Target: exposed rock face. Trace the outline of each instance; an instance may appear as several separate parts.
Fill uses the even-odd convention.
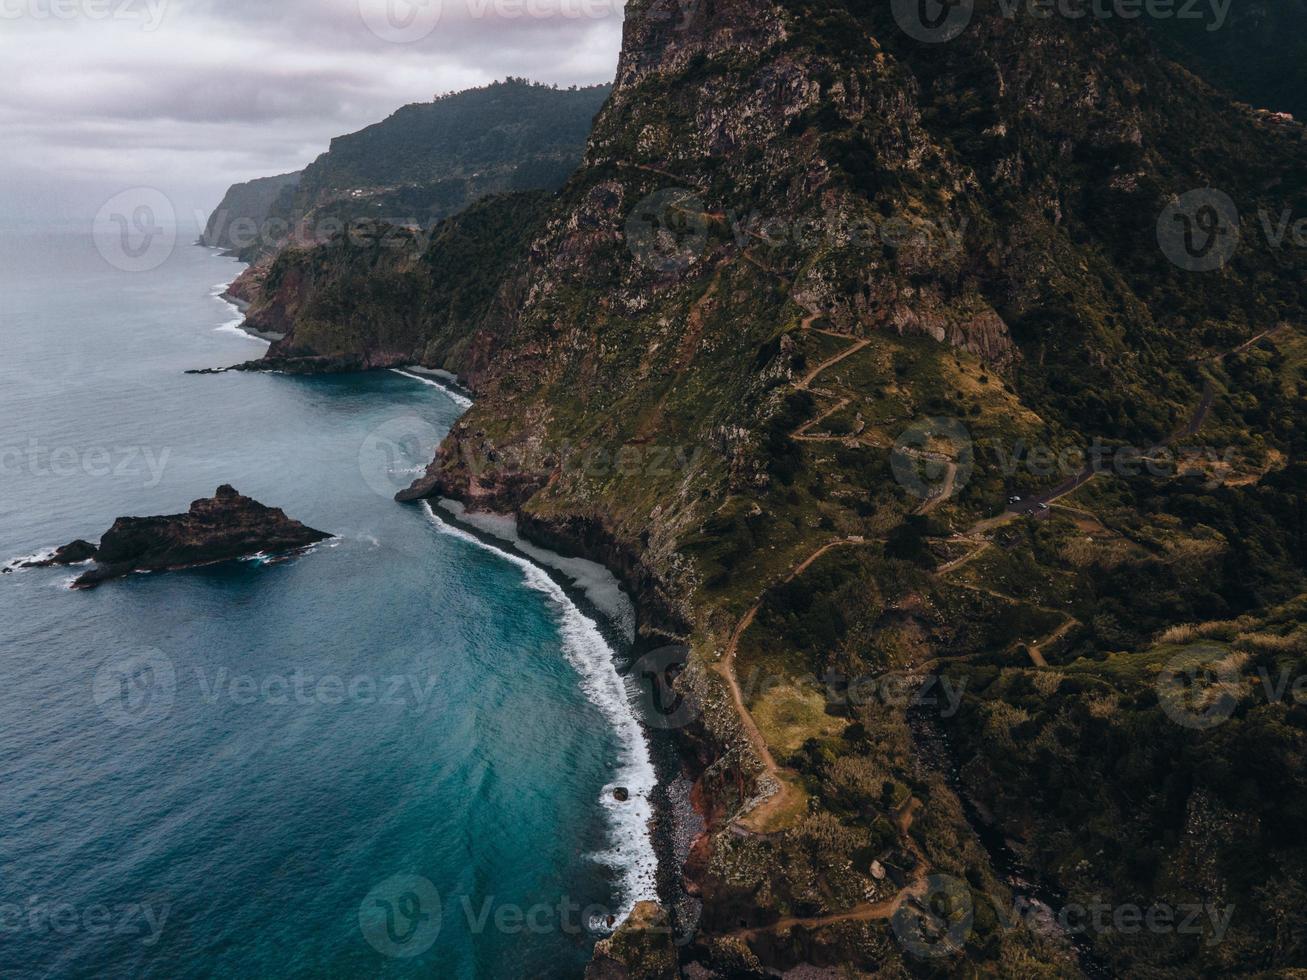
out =
[[[8,573],[15,569],[44,568],[76,565],[90,561],[95,557],[97,549],[94,545],[84,540],[79,539],[57,549],[49,558],[21,561],[5,566],[1,571]]]
[[[1000,5],[979,3],[971,29],[947,45],[918,45],[895,24],[890,3],[735,0],[683,5],[631,0],[614,94],[596,122],[582,169],[529,226],[514,226],[515,257],[494,271],[494,288],[474,293],[461,256],[503,254],[475,244],[515,207],[497,203],[435,264],[368,247],[305,250],[285,257],[269,314],[288,335],[269,363],[378,364],[402,352],[463,377],[478,397],[405,500],[437,494],[516,514],[527,538],[603,562],[639,597],[641,642],[681,636],[692,652],[675,686],[702,709],[695,724],[696,804],[708,826],[683,870],[705,905],[691,957],[730,977],[813,964],[897,977],[930,968],[896,945],[884,919],[828,920],[887,900],[918,870],[917,837],[931,869],[970,882],[983,909],[1007,899],[946,788],[920,771],[901,711],[876,703],[851,726],[820,697],[802,702],[806,728],[786,740],[793,700],[770,704],[776,763],[808,792],[760,833],[741,825],[776,785],[728,688],[723,652],[737,639],[739,658],[795,676],[892,672],[940,637],[916,624],[941,597],[920,567],[874,548],[920,505],[897,488],[885,448],[916,419],[947,415],[1011,448],[1017,422],[1085,444],[1094,436],[1153,440],[1201,396],[1191,370],[1227,337],[1227,348],[1304,310],[1301,254],[1276,253],[1247,234],[1238,261],[1206,278],[1181,271],[1158,250],[1157,220],[1170,200],[1197,187],[1226,187],[1248,215],[1303,191],[1301,142],[1270,132],[1156,53],[1134,27],[1000,14]],[[966,954],[984,965],[943,961],[939,969],[1010,975],[1066,975],[1065,959],[1019,930],[979,937]],[[847,401],[861,405],[859,421],[889,416],[880,440],[798,435],[801,425]],[[949,532],[1004,510],[1003,482],[980,457]],[[593,977],[664,969],[662,945],[652,944],[648,963],[613,939],[596,952]],[[811,643],[747,614],[754,603],[780,595],[774,621],[787,625],[809,607],[827,611]],[[1214,953],[1166,947],[1184,972],[1223,971]],[[845,544],[808,569],[823,586],[783,578],[834,540]],[[860,341],[864,350],[807,384],[812,369]],[[903,796],[928,796],[927,815],[913,827]],[[870,641],[899,626],[883,648]]]
[[[287,517],[282,510],[264,506],[224,484],[213,498],[194,501],[186,514],[140,518],[118,518],[96,548],[81,540],[61,548],[47,564],[74,564],[93,559],[97,565],[74,581],[74,588],[91,588],[105,581],[139,571],[163,571],[197,566],[261,554],[284,554],[332,537]]]
[[[210,217],[200,243],[207,246],[219,248],[239,254],[253,241],[257,240],[275,204],[283,194],[293,194],[302,176],[301,171],[288,174],[258,179],[233,185]]]
[[[255,302],[262,294],[262,286],[269,267],[265,261],[248,266],[228,287],[223,297],[240,305],[243,310]]]
[[[504,280],[522,260],[550,201],[542,192],[523,192],[487,198],[435,226],[424,229],[401,228],[381,222],[359,223],[350,234],[318,247],[288,247],[240,283],[251,300],[244,328],[278,338],[265,356],[277,369],[310,373],[390,367],[418,363],[438,366],[451,360],[473,360],[465,325],[499,302]]]
[[[638,903],[629,917],[612,936],[596,944],[594,957],[585,974],[586,980],[675,980],[680,975],[672,930],[665,914],[655,902]]]

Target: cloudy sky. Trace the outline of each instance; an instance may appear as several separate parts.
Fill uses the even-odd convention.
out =
[[[331,137],[377,122],[405,103],[515,75],[563,85],[611,81],[619,49],[623,0],[0,0],[0,63],[6,66],[0,111],[0,226],[79,224],[94,214],[109,197],[140,185],[160,189],[172,199],[180,216],[212,209],[232,182],[301,168],[325,149]]]

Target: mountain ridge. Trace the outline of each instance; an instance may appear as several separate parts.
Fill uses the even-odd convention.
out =
[[[641,655],[680,641],[673,688],[690,710],[674,720],[706,825],[683,868],[685,899],[668,912],[686,941],[679,960],[724,977],[831,964],[887,973],[1061,976],[1093,968],[1166,977],[1303,966],[1292,882],[1307,860],[1285,821],[1307,798],[1295,761],[1307,745],[1300,709],[1255,701],[1252,672],[1303,663],[1304,521],[1305,255],[1260,233],[1261,214],[1305,214],[1303,132],[1268,125],[1160,54],[1140,27],[1006,15],[980,0],[969,28],[947,44],[922,44],[901,30],[886,3],[720,0],[672,22],[654,0],[629,3],[617,79],[575,176],[518,226],[495,288],[476,292],[456,316],[426,299],[460,286],[472,265],[430,275],[398,312],[392,290],[287,287],[280,319],[279,356],[359,364],[382,337],[404,337],[384,353],[456,372],[478,397],[405,499],[441,495],[514,514],[531,538],[606,562],[639,596]],[[1237,906],[1221,935],[1089,933],[1077,947],[1064,932],[994,914],[1027,900],[992,839],[1010,840],[1022,873],[1064,906]],[[1242,706],[1213,734],[1176,723],[1166,671],[1189,669],[1205,636]],[[629,941],[606,944],[597,975],[670,976],[665,940],[636,923]],[[337,241],[310,254],[387,280],[420,261],[421,249],[383,254]],[[915,679],[962,692],[948,715],[894,692]],[[1175,252],[1174,227],[1194,235],[1215,214],[1206,247]],[[1239,771],[1256,751],[1277,762]]]

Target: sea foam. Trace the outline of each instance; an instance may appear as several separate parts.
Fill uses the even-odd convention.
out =
[[[631,695],[614,662],[614,652],[594,621],[581,611],[557,582],[539,566],[440,519],[429,502],[423,502],[427,515],[439,532],[496,554],[523,570],[526,586],[547,596],[558,614],[564,653],[581,678],[581,687],[589,701],[598,708],[617,734],[621,749],[616,778],[604,791],[600,802],[610,821],[611,849],[590,856],[598,862],[613,869],[621,877],[620,920],[624,920],[637,902],[657,899],[657,860],[650,829],[652,814],[651,796],[656,786],[656,776],[646,735],[637,717]],[[623,786],[631,793],[628,801],[620,804],[612,795],[612,788]]]
[[[246,318],[240,304],[230,299],[225,295],[228,289],[235,279],[228,282],[216,284],[212,290],[211,295],[230,307],[236,314],[233,318],[214,328],[216,332],[226,333],[240,336],[260,343],[266,346],[270,346],[270,341],[241,328]]]
[[[463,408],[469,408],[473,405],[473,401],[458,391],[451,385],[440,380],[441,376],[415,368],[392,368],[394,372],[408,378],[439,389],[456,404]]]

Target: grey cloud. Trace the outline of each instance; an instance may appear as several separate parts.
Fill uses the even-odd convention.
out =
[[[132,22],[9,20],[0,25],[0,56],[15,81],[0,92],[0,182],[27,203],[44,195],[59,201],[62,187],[78,187],[77,201],[139,185],[157,187],[177,197],[179,210],[213,205],[230,182],[301,168],[323,151],[332,137],[376,122],[406,103],[513,74],[559,84],[604,82],[613,76],[620,39],[620,15],[591,18],[520,16],[523,0],[495,0],[508,15],[496,17],[487,0],[446,0],[437,29],[412,45],[386,43],[367,29],[355,0],[170,0],[161,28],[151,32]],[[532,0],[538,10],[595,0]],[[0,195],[0,226],[5,220],[7,203]]]

